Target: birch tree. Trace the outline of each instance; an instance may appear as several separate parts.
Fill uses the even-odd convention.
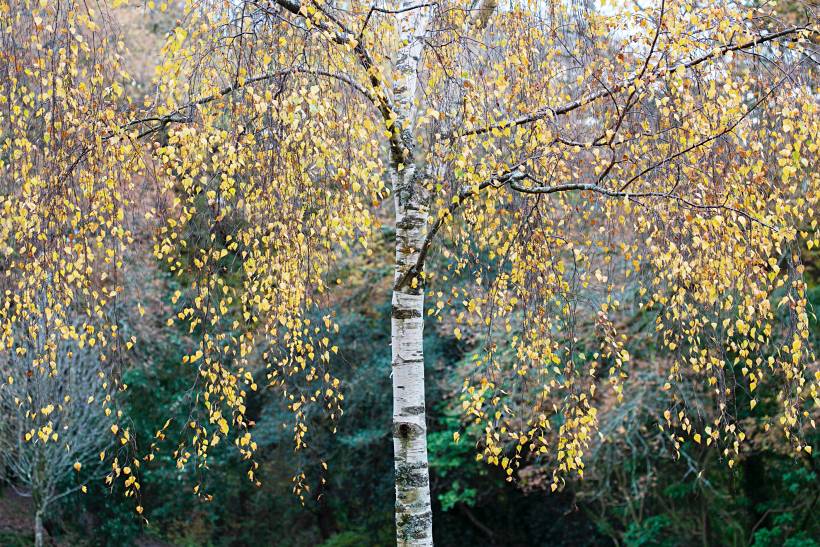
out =
[[[231,150],[240,166],[262,156],[296,168],[312,202],[322,204],[315,219],[291,213],[275,221],[306,238],[265,266],[258,243],[241,234],[233,247],[253,280],[266,269],[275,280],[284,256],[303,257],[314,240],[326,250],[322,259],[291,273],[300,280],[300,290],[284,303],[280,286],[244,319],[260,317],[267,340],[298,338],[271,367],[270,379],[281,387],[297,416],[294,431],[297,447],[306,442],[307,425],[299,420],[301,406],[324,399],[332,415],[338,415],[339,394],[332,378],[304,362],[321,360],[327,336],[297,320],[304,308],[319,304],[337,253],[348,248],[343,230],[353,229],[366,249],[368,233],[378,221],[358,192],[364,190],[376,204],[387,194],[380,173],[390,176],[396,232],[396,256],[392,327],[397,540],[401,544],[430,544],[432,536],[425,442],[423,350],[424,292],[433,275],[423,269],[434,242],[448,231],[453,274],[473,273],[476,292],[446,298],[465,303],[454,332],[484,324],[487,350],[477,358],[477,374],[465,382],[464,413],[486,426],[480,457],[512,474],[523,458],[552,450],[558,455],[552,488],[559,488],[566,473],[583,473],[583,452],[596,426],[596,389],[602,376],[620,396],[629,355],[610,318],[623,296],[618,277],[641,276],[639,306],[668,308],[657,324],[667,347],[681,357],[669,373],[670,387],[688,366],[713,386],[721,409],[704,442],[720,442],[730,467],[743,437],[726,410],[732,392],[713,352],[742,359],[775,343],[764,336],[736,345],[735,332],[770,332],[771,314],[748,314],[755,300],[784,285],[795,310],[793,336],[785,360],[770,357],[768,370],[784,379],[783,408],[787,434],[798,425],[801,403],[817,393],[800,340],[805,340],[805,300],[797,266],[772,277],[766,265],[785,248],[804,244],[795,227],[814,215],[813,187],[815,107],[811,78],[802,80],[797,67],[812,66],[811,27],[770,22],[770,31],[749,23],[769,13],[664,2],[650,9],[567,12],[561,4],[515,4],[499,14],[493,1],[463,6],[406,2],[368,5],[281,1],[270,4],[238,4],[218,15],[190,13],[207,30],[192,36],[180,27],[168,43],[172,59],[194,58],[202,82],[230,73],[236,76],[208,89],[182,89],[181,97],[165,105],[160,123],[189,123],[168,140],[202,139],[194,113],[240,139],[253,127],[266,143],[242,139]],[[592,285],[600,292],[590,311],[598,320],[601,348],[588,356],[576,348],[571,332],[579,307],[573,296]],[[272,175],[236,169],[236,182],[282,204],[284,195],[304,195],[305,189],[291,189],[294,171]],[[673,392],[666,424],[673,442],[702,438]],[[770,168],[742,152],[743,143],[767,147],[773,157],[802,147],[794,171]],[[499,369],[494,325],[503,324],[514,359],[512,376]],[[261,212],[247,203],[238,203],[251,226],[270,222],[270,208]],[[294,377],[329,384],[308,395],[294,390]],[[703,309],[721,293],[733,295],[714,314]],[[210,36],[233,39],[233,47],[214,51]],[[768,132],[779,123],[788,124],[787,141]],[[788,212],[777,203],[793,203],[799,193],[809,199]],[[186,167],[193,150],[181,149],[174,160]],[[777,112],[783,121],[767,125],[758,115]],[[285,334],[261,315],[272,308]],[[439,292],[431,314],[441,314],[445,297]],[[258,289],[246,283],[243,302],[256,297]],[[160,89],[180,88],[177,72]],[[615,266],[613,248],[619,247],[626,265]],[[200,322],[196,305],[181,312]],[[226,412],[218,409],[208,420],[219,424]],[[320,138],[304,148],[305,131]],[[231,410],[241,428],[241,402]],[[810,131],[794,131],[793,115]],[[551,415],[564,422],[554,436]],[[206,188],[192,186],[189,203]],[[743,376],[764,363],[752,359]],[[256,124],[253,116],[269,116],[272,121]],[[201,352],[209,367],[207,338]],[[222,400],[242,400],[229,390]],[[218,120],[228,109],[233,123]],[[329,110],[340,117],[328,125]]]
[[[770,419],[797,451],[809,452],[800,433],[813,424],[817,393],[816,358],[807,343],[807,314],[800,250],[816,245],[817,163],[816,13],[780,20],[774,8],[664,0],[647,5],[568,6],[560,2],[334,2],[275,0],[187,3],[183,17],[168,35],[152,95],[108,131],[120,146],[147,142],[148,167],[162,197],[144,216],[157,222],[153,255],[167,271],[192,281],[172,299],[178,311],[167,323],[184,325],[199,341],[181,363],[198,369],[197,408],[179,435],[177,466],[207,466],[209,447],[230,438],[248,461],[248,479],[257,481],[252,424],[245,416],[247,395],[263,382],[280,393],[293,414],[293,443],[298,450],[310,443],[306,407],[321,406],[334,421],[342,414],[344,395],[333,371],[337,326],[327,309],[331,292],[344,282],[337,268],[346,253],[369,253],[376,229],[389,214],[395,233],[392,327],[393,430],[396,479],[396,540],[400,545],[431,545],[433,534],[426,446],[423,333],[425,319],[453,323],[453,336],[480,344],[463,387],[464,420],[481,426],[477,457],[504,470],[511,481],[522,462],[554,454],[553,490],[584,470],[584,453],[595,431],[602,390],[609,389],[620,401],[629,364],[626,336],[612,319],[625,305],[652,313],[659,342],[669,351],[668,410],[659,426],[675,446],[687,440],[714,445],[731,468],[747,435],[733,417],[737,391],[752,393],[764,377],[781,385],[778,410]],[[707,419],[693,414],[677,384],[698,380],[711,392],[716,407]],[[594,320],[596,339],[582,348],[575,329],[581,316]],[[446,295],[435,283],[452,277],[469,278],[471,285]],[[303,498],[311,486],[304,472],[296,473],[293,490]],[[429,268],[430,256],[440,257],[443,268]]]

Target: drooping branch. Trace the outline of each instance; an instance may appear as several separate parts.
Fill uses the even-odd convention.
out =
[[[670,162],[731,132],[746,118],[778,90],[780,86],[790,75],[787,75],[780,80],[733,122],[724,129],[713,134],[653,164],[645,168],[621,185],[619,191],[623,192],[633,183],[657,168]]]
[[[480,135],[496,129],[525,125],[550,117],[555,117],[569,113],[592,103],[602,98],[609,98],[632,85],[641,78],[637,76],[626,79],[608,88],[581,97],[571,102],[555,108],[547,107],[542,107],[527,115],[478,128],[450,133],[449,138],[455,139],[473,135]],[[650,73],[649,78],[656,79],[675,71],[680,68],[687,70],[732,52],[752,48],[761,44],[802,33],[813,33],[817,32],[808,26],[790,27],[779,32],[761,36],[747,42],[729,45],[715,49],[708,53],[686,62],[682,62]]]
[[[395,122],[395,112],[386,83],[379,78],[376,65],[371,55],[365,47],[360,35],[356,35],[336,17],[322,9],[322,13],[336,26],[337,30],[332,29],[327,23],[320,21],[310,21],[314,26],[324,32],[330,34],[333,41],[341,45],[351,45],[361,67],[365,70],[373,90],[374,103],[377,107],[384,121],[389,126]],[[302,12],[302,4],[297,0],[274,0],[275,3],[292,14],[303,18],[306,16]],[[400,137],[400,128],[395,128],[390,138],[390,144],[394,154],[400,154],[404,149]]]
[[[707,210],[725,210],[733,212],[751,221],[759,224],[774,231],[779,229],[740,209],[727,205],[728,198],[721,204],[714,205],[697,203],[672,192],[662,192],[654,191],[633,193],[608,189],[593,183],[571,183],[551,186],[543,185],[527,187],[512,181],[509,186],[512,190],[526,194],[540,195],[574,191],[587,191],[614,198],[638,199],[645,198],[661,198],[676,201],[692,209]],[[526,176],[532,180],[536,180]]]
[[[520,169],[520,165],[506,172],[474,186],[469,185],[462,189],[443,213],[439,214],[437,219],[430,228],[421,246],[416,264],[405,273],[394,286],[394,290],[398,290],[407,285],[415,276],[420,274],[423,270],[429,249],[435,237],[446,221],[460,206],[474,197],[487,187],[500,187],[517,180],[521,180],[527,176]]]
[[[779,89],[780,85],[789,75],[776,84],[734,121],[724,129],[697,142],[645,168],[625,182],[617,191],[601,186],[604,176],[595,183],[570,183],[558,185],[544,185],[523,171],[523,164],[518,164],[507,171],[477,185],[464,187],[452,202],[433,224],[427,234],[420,252],[417,263],[394,286],[399,289],[422,271],[430,247],[435,237],[445,222],[462,204],[471,199],[486,188],[491,186],[496,188],[508,186],[515,191],[527,194],[549,194],[573,191],[588,191],[609,197],[635,199],[654,197],[674,200],[694,209],[708,210],[713,209],[721,209],[733,212],[751,221],[776,231],[776,228],[742,210],[724,204],[718,205],[709,205],[696,203],[672,192],[641,192],[633,193],[626,191],[629,186],[650,172],[666,164],[731,132],[745,119]],[[596,143],[578,143],[557,138],[551,142],[579,146],[593,145]],[[518,183],[524,180],[535,181],[536,186],[524,186]]]
[[[619,190],[614,190],[601,186],[603,178],[599,178],[598,183],[571,183],[556,185],[544,185],[529,175],[520,178],[528,179],[535,182],[537,186],[521,186],[517,180],[510,180],[509,187],[517,192],[529,194],[550,194],[571,191],[588,191],[609,197],[630,199],[657,198],[673,200],[693,209],[708,210],[716,210],[720,209],[730,211],[777,232],[777,227],[772,226],[764,221],[740,209],[727,205],[728,195],[723,204],[715,205],[696,203],[671,191],[667,192],[652,191],[642,192],[628,192],[627,188],[642,177],[658,168],[733,131],[736,127],[779,89],[781,83],[790,76],[787,75],[773,86],[738,118],[725,128],[687,147],[664,158],[643,169],[620,186]]]
[[[641,80],[644,76],[649,66],[652,57],[656,49],[663,24],[663,20],[665,12],[665,0],[662,0],[660,5],[658,21],[652,42],[641,69],[636,79]],[[638,88],[634,88],[627,98],[624,108],[620,110],[617,120],[612,129],[608,141],[610,146],[621,127],[632,104],[633,99],[638,92]],[[602,179],[611,170],[615,163],[614,156],[612,161],[605,170]],[[606,133],[599,138],[595,140],[604,140]]]
[[[376,99],[371,92],[347,75],[319,69],[311,69],[299,67],[291,67],[249,78],[240,83],[238,82],[222,89],[217,93],[203,97],[179,107],[167,115],[141,118],[133,120],[123,125],[121,129],[129,129],[135,126],[156,122],[156,125],[139,134],[137,138],[141,138],[159,130],[164,126],[170,123],[188,123],[192,121],[190,113],[193,108],[212,102],[232,93],[247,87],[252,84],[298,73],[320,76],[338,80],[346,84],[364,96],[376,105]]]

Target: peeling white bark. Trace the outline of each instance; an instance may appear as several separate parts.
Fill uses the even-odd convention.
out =
[[[393,434],[396,494],[396,511],[397,545],[432,545],[432,516],[430,498],[426,434],[425,407],[424,364],[422,345],[423,325],[423,294],[412,294],[396,291],[393,298],[392,338],[393,346],[392,370],[393,374]]]
[[[433,545],[427,450],[423,344],[423,314],[424,288],[420,274],[415,280],[403,284],[393,291],[391,324],[392,334],[393,426],[396,497],[396,537],[398,546],[426,546]],[[428,210],[428,198],[417,164],[414,130],[417,110],[415,104],[420,59],[423,47],[423,39],[430,17],[429,8],[421,8],[398,14],[400,47],[395,60],[392,88],[393,104],[401,145],[394,147],[391,163],[391,174],[396,214],[396,252],[395,283],[399,282],[416,264],[426,233]],[[412,1],[402,1],[401,9],[414,5]]]

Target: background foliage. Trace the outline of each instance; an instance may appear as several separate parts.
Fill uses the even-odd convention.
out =
[[[819,545],[817,437],[813,438],[814,453],[796,461],[774,443],[747,452],[741,464],[730,471],[713,451],[687,445],[680,459],[648,445],[621,443],[597,451],[586,480],[569,484],[563,492],[550,493],[546,469],[533,464],[521,471],[515,483],[506,482],[500,469],[475,461],[475,450],[458,417],[459,368],[468,362],[472,347],[455,340],[440,321],[430,320],[426,332],[428,377],[442,380],[430,383],[430,451],[436,540],[439,545],[618,545],[641,546],[738,545],[805,547]],[[340,275],[358,275],[369,281],[366,287],[345,295],[334,311],[342,333],[336,367],[346,388],[345,412],[334,435],[324,420],[317,419],[313,442],[295,463],[289,429],[273,425],[288,421],[290,415],[274,394],[260,390],[249,401],[248,418],[257,421],[261,487],[248,481],[241,461],[228,445],[216,446],[208,471],[201,476],[177,470],[168,449],[142,470],[142,500],[148,525],[135,516],[129,501],[95,483],[87,495],[73,494],[46,525],[53,539],[61,545],[202,545],[225,546],[258,545],[260,538],[279,538],[269,544],[338,547],[393,543],[393,476],[390,435],[389,356],[384,350],[389,338],[389,271],[373,265],[379,261],[355,256]],[[122,395],[137,437],[150,438],[169,417],[183,424],[190,409],[183,388],[191,384],[179,362],[187,340],[184,331],[170,336],[147,336],[123,380],[129,387]],[[30,531],[9,521],[17,500],[10,488],[5,488],[0,513],[2,545],[31,545]],[[328,463],[327,484],[303,505],[290,493],[295,466],[314,474],[321,473],[321,460]],[[145,272],[157,293],[154,306],[162,306],[179,287],[178,281],[160,272]],[[649,415],[639,412],[628,424],[636,431],[618,430],[621,439],[657,428]],[[817,263],[813,263],[810,295],[815,309],[820,305]],[[210,503],[197,498],[191,491],[201,480],[215,498]],[[377,252],[390,252],[390,232],[386,232]],[[812,336],[820,340],[820,324],[812,316]],[[459,430],[464,438],[456,445],[452,435]]]

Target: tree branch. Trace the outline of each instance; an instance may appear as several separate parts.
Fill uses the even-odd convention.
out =
[[[712,141],[731,132],[747,117],[772,95],[786,78],[784,77],[750,107],[736,120],[730,125],[723,130],[699,141],[667,157],[662,160],[647,167],[624,183],[618,191],[623,191],[633,183],[651,171]]]
[[[602,178],[596,183],[572,183],[550,186],[544,185],[522,170],[522,164],[518,164],[506,172],[474,186],[466,186],[432,225],[424,240],[416,263],[395,285],[396,290],[402,288],[414,277],[422,272],[430,246],[446,220],[465,202],[489,186],[497,188],[507,185],[513,190],[527,194],[550,194],[571,191],[589,191],[609,197],[635,199],[655,197],[675,200],[693,209],[710,210],[719,209],[728,210],[774,231],[776,228],[742,210],[724,204],[718,205],[708,205],[695,203],[679,195],[669,192],[647,192],[631,193],[626,191],[627,187],[648,173],[661,166],[732,131],[752,112],[778,89],[784,77],[742,115],[725,129],[700,141],[649,166],[631,178],[617,190],[610,190],[600,185]],[[518,182],[526,179],[532,180],[540,185],[532,187],[521,186]],[[577,146],[588,144],[556,139],[552,142],[560,142]]]
[[[610,97],[628,87],[641,78],[637,76],[622,81],[608,89],[604,89],[582,97],[557,108],[543,107],[530,114],[496,124],[449,134],[449,138],[454,139],[472,135],[480,135],[498,129],[529,124],[548,117],[555,117],[569,113],[602,98]],[[686,62],[677,63],[671,67],[658,70],[651,73],[650,77],[654,79],[673,72],[679,68],[690,69],[717,57],[722,56],[730,52],[752,48],[758,45],[802,32],[812,33],[817,31],[805,26],[792,27],[779,32],[757,37],[750,41],[739,44],[734,44],[715,49],[708,53]]]
[[[726,205],[726,201],[719,205],[707,205],[693,202],[677,194],[669,192],[640,192],[634,193],[612,190],[590,183],[572,183],[550,186],[542,186],[526,187],[511,181],[510,188],[521,193],[538,195],[543,194],[549,194],[572,191],[589,191],[609,197],[635,199],[654,197],[675,200],[692,209],[709,210],[725,210],[733,212],[751,221],[766,227],[774,231],[778,229],[740,209]],[[535,181],[532,177],[525,177]]]
[[[225,87],[217,93],[196,100],[179,107],[172,112],[164,116],[140,118],[127,123],[120,127],[124,129],[151,122],[160,122],[137,136],[140,138],[157,131],[169,123],[190,123],[192,119],[190,112],[192,108],[212,102],[222,97],[255,83],[293,74],[299,73],[326,77],[338,80],[345,83],[369,99],[372,103],[376,104],[376,99],[369,91],[347,75],[318,69],[312,69],[297,67],[291,67],[246,79],[242,83],[238,83]],[[190,113],[184,116],[185,111]]]
[[[317,28],[331,35],[334,42],[343,45],[352,45],[360,64],[367,74],[374,92],[374,102],[386,123],[390,124],[394,123],[394,110],[386,87],[377,74],[375,62],[361,41],[340,21],[325,10],[321,12],[338,27],[339,31],[334,31],[330,26],[323,22],[310,22]],[[289,12],[300,17],[306,17],[301,11],[301,3],[297,0],[274,0],[274,2]],[[403,151],[403,145],[398,135],[399,131],[393,131],[390,140],[391,149],[395,153]]]
[[[387,14],[399,14],[421,8],[438,6],[437,1],[432,3],[424,3],[406,7],[401,9],[390,9],[380,8],[373,4],[371,6],[367,14],[360,30],[357,36],[357,41],[361,40],[363,33],[366,28],[373,13],[376,12]]]
[[[425,261],[429,250],[435,237],[447,219],[464,203],[489,186],[498,188],[517,180],[522,180],[527,176],[519,169],[519,165],[505,173],[494,177],[475,186],[468,185],[459,192],[443,214],[440,214],[429,230],[423,242],[415,265],[406,272],[394,285],[394,290],[399,290],[405,286],[417,275],[423,271]]]

